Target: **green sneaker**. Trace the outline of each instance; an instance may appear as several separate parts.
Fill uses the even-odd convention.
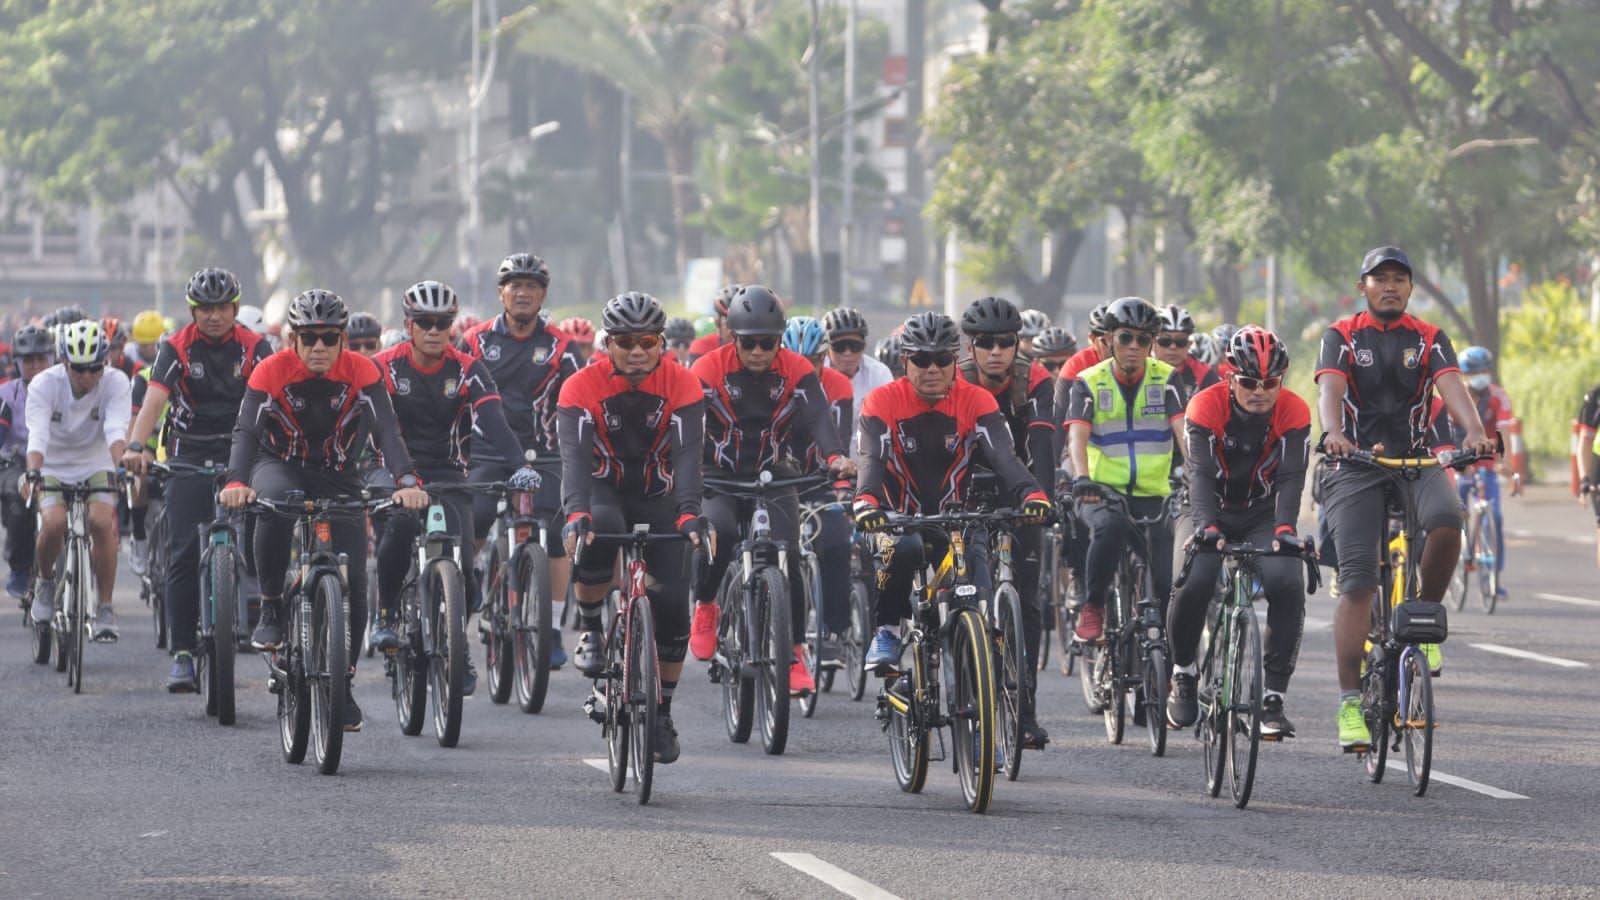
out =
[[[1346,752],[1364,751],[1370,747],[1371,735],[1364,718],[1359,699],[1353,699],[1342,702],[1337,719],[1341,747]]]
[[[1438,644],[1426,643],[1419,645],[1426,657],[1431,675],[1436,677],[1440,675],[1442,671],[1443,662],[1442,647]]]

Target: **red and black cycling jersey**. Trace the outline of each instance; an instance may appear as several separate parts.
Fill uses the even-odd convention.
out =
[[[1007,423],[991,393],[958,377],[945,397],[931,404],[919,397],[909,381],[902,377],[869,393],[862,406],[859,423],[861,458],[856,501],[908,514],[934,514],[963,504],[974,465],[979,463],[995,473],[1001,497],[1020,505],[1025,499],[1044,499],[1044,494],[1016,454]]]
[[[439,363],[433,369],[423,369],[412,358],[413,344],[407,340],[372,357],[389,391],[403,438],[416,466],[423,471],[465,469],[470,461],[471,444],[475,430],[495,448],[497,456],[519,460],[523,449],[506,422],[500,393],[484,362],[448,345]]]
[[[688,347],[687,354],[692,362],[713,352],[724,345],[719,334],[715,331],[695,338]]]
[[[1192,356],[1186,356],[1182,364],[1175,367],[1170,380],[1178,387],[1180,398],[1186,404],[1201,391],[1221,381],[1219,371]]]
[[[1429,409],[1435,381],[1441,375],[1458,371],[1455,351],[1449,337],[1439,328],[1406,314],[1391,322],[1383,322],[1366,311],[1333,323],[1323,336],[1316,378],[1332,373],[1346,377],[1348,384],[1344,405],[1343,433],[1360,447],[1369,448],[1381,443],[1387,456],[1398,457],[1425,455],[1428,447]]]
[[[1056,463],[1056,438],[1059,426],[1054,412],[1054,397],[1056,382],[1051,373],[1037,362],[1031,362],[1026,369],[1027,386],[1021,391],[1015,389],[1016,367],[999,387],[992,389],[982,383],[976,370],[964,364],[960,371],[970,382],[993,396],[1010,429],[1013,445],[1040,485],[1054,485]]]
[[[1054,421],[1058,431],[1054,453],[1058,459],[1065,459],[1066,439],[1065,431],[1063,427],[1065,414],[1070,404],[1070,395],[1073,384],[1077,382],[1082,371],[1102,361],[1100,353],[1091,340],[1090,344],[1069,357],[1056,374],[1053,395]]]
[[[739,362],[736,345],[728,344],[696,360],[690,371],[705,385],[706,409],[704,456],[706,464],[736,475],[752,475],[774,464],[785,447],[815,446],[825,462],[841,454],[841,444],[830,414],[829,403],[811,362],[784,347],[778,348],[769,368],[760,374],[749,371]]]
[[[843,444],[853,432],[853,387],[849,378],[831,368],[823,367],[818,374],[829,409],[829,416],[834,432]],[[826,465],[827,460],[819,456],[815,442],[807,441],[803,443],[795,440],[796,435],[791,432],[788,453],[800,461],[806,471],[814,471]]]
[[[557,329],[541,314],[531,334],[523,339],[512,335],[502,313],[471,328],[462,335],[462,347],[469,355],[484,361],[501,394],[506,419],[525,450],[533,449],[543,456],[556,452],[555,420],[558,397],[565,381],[583,367],[577,346],[567,334]],[[499,460],[495,448],[485,448],[477,454],[479,461],[515,462],[519,460]]]
[[[557,423],[562,463],[562,503],[567,516],[589,512],[592,481],[607,482],[625,496],[659,497],[673,495],[679,515],[699,515],[702,501],[701,457],[704,443],[704,389],[700,381],[680,364],[664,361],[636,387],[616,372],[608,356],[596,353],[597,361],[567,380],[560,393]]]
[[[1600,386],[1596,386],[1585,394],[1577,418],[1577,422],[1581,432],[1592,434],[1600,430]]]
[[[229,483],[247,484],[256,461],[263,457],[276,458],[311,469],[353,475],[369,435],[381,453],[387,470],[398,478],[416,473],[402,436],[390,398],[377,367],[368,359],[350,350],[340,353],[331,369],[323,375],[313,374],[292,346],[267,357],[253,371],[237,415],[229,464]]]
[[[270,346],[259,333],[238,324],[219,340],[207,339],[193,322],[162,341],[147,377],[168,392],[169,455],[222,460],[228,452],[245,389],[256,367],[271,354]],[[145,389],[136,388],[135,410],[143,404]]]
[[[1189,402],[1186,413],[1187,474],[1190,490],[1190,502],[1197,530],[1219,523],[1219,514],[1239,515],[1271,512],[1279,528],[1295,529],[1310,455],[1310,409],[1302,398],[1284,388],[1271,411],[1261,414],[1248,413],[1234,402],[1229,385],[1218,383],[1200,391]]]

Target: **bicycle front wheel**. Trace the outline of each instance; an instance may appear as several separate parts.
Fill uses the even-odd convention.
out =
[[[954,761],[968,811],[985,813],[991,799],[995,774],[996,732],[996,697],[992,647],[986,625],[975,609],[958,609],[951,625],[946,657],[949,661],[947,699]]]
[[[518,550],[515,569],[520,598],[514,632],[515,653],[514,658],[515,691],[519,708],[527,714],[541,713],[547,692],[554,636],[549,561],[544,548],[533,543],[526,543]]]
[[[1412,647],[1405,655],[1399,687],[1399,708],[1401,720],[1395,723],[1402,736],[1408,775],[1416,796],[1421,797],[1426,793],[1430,781],[1434,718],[1430,674],[1424,653]]]
[[[427,711],[428,656],[424,649],[420,616],[418,609],[416,581],[408,581],[401,591],[399,603],[403,619],[399,649],[386,661],[392,681],[391,689],[400,730],[405,736],[418,736],[421,732]]]
[[[604,732],[607,742],[610,785],[614,792],[620,792],[626,787],[629,763],[629,743],[631,723],[624,679],[625,623],[613,618],[607,625],[606,666],[603,682],[605,709]]]
[[[842,655],[851,701],[860,701],[864,695],[868,680],[864,667],[864,657],[872,635],[872,616],[867,583],[859,577],[852,577],[850,584],[850,624],[848,633],[843,637]]]
[[[1235,687],[1232,707],[1227,717],[1229,787],[1236,807],[1241,809],[1247,806],[1253,787],[1260,741],[1260,718],[1264,687],[1262,647],[1258,620],[1251,605],[1238,610],[1233,626],[1235,636],[1229,662],[1229,680]]]
[[[297,765],[304,760],[308,747],[311,718],[311,704],[309,684],[306,678],[304,659],[305,648],[298,645],[302,618],[301,604],[297,601],[287,604],[289,612],[284,631],[289,638],[276,655],[276,664],[281,667],[277,675],[277,715],[281,747],[284,759],[288,764]]]
[[[825,673],[822,667],[822,653],[825,634],[825,621],[822,603],[820,567],[816,555],[808,552],[800,555],[796,561],[800,568],[804,593],[802,600],[808,605],[803,639],[808,651],[806,661],[808,673],[812,678],[813,690],[800,698],[801,711],[805,718],[813,718],[819,697],[825,688],[824,677],[830,687],[834,669],[829,668]]]
[[[70,582],[71,592],[69,612],[69,627],[68,682],[75,693],[82,693],[84,655],[87,633],[92,626],[89,620],[89,592],[92,587],[86,549],[74,540],[68,551],[73,554],[73,574]]]
[[[632,733],[630,737],[633,773],[638,792],[638,804],[643,805],[649,802],[653,784],[660,697],[660,683],[657,653],[652,616],[648,598],[641,596],[633,599],[628,610],[631,627],[627,648],[626,681],[625,694]]]
[[[1011,582],[1004,582],[994,592],[994,605],[997,616],[997,630],[994,641],[998,663],[995,676],[997,683],[998,736],[1006,780],[1014,781],[1019,777],[1023,738],[1022,707],[1027,678],[1032,674],[1031,666],[1026,659],[1020,596]]]
[[[433,726],[439,746],[455,747],[459,739],[462,719],[462,690],[465,678],[467,657],[465,632],[465,591],[461,572],[452,559],[431,560],[425,575],[424,608],[429,619],[424,632],[428,663],[429,695]]]
[[[1163,757],[1167,743],[1168,724],[1165,710],[1170,674],[1165,650],[1160,645],[1152,645],[1146,649],[1143,660],[1141,686],[1139,701],[1144,707],[1144,714],[1152,755],[1156,757]]]
[[[1222,624],[1228,620],[1218,616],[1197,679],[1197,693],[1198,709],[1197,736],[1201,742],[1207,793],[1212,797],[1218,797],[1221,791],[1227,759],[1226,738],[1226,711],[1232,709],[1236,684],[1225,676],[1227,647],[1234,639],[1227,626]]]
[[[237,646],[237,639],[235,634],[238,584],[238,568],[230,546],[218,546],[211,549],[209,572],[209,591],[202,595],[202,601],[211,605],[211,632],[207,649],[207,678],[203,681],[210,693],[207,708],[215,713],[219,725],[230,726],[234,724],[236,711],[234,675]]]
[[[756,652],[745,646],[747,633],[742,568],[738,561],[730,564],[722,580],[718,594],[720,608],[718,650],[727,665],[720,673],[725,728],[731,743],[742,744],[748,741],[753,727],[755,700],[755,680],[748,672],[747,659]]]
[[[911,660],[910,672],[899,675],[886,682],[881,696],[887,718],[886,732],[890,743],[891,759],[897,783],[904,792],[919,793],[924,787],[930,758],[929,729],[925,721],[926,703],[930,686],[925,645],[919,640],[913,640],[904,652]]]
[[[786,581],[777,567],[763,566],[757,569],[751,584],[751,605],[755,620],[759,626],[755,634],[761,645],[757,652],[756,698],[757,716],[764,753],[780,756],[786,747],[790,708],[790,665],[793,653],[790,612],[791,599]]]
[[[303,603],[303,613],[309,616],[309,644],[306,649],[306,677],[311,687],[311,752],[321,774],[330,775],[336,772],[341,761],[346,709],[349,701],[348,622],[342,587],[334,574],[325,573],[315,579],[308,609]]]
[[[1481,519],[1482,524],[1478,531],[1476,549],[1478,572],[1477,584],[1481,606],[1484,612],[1491,615],[1495,612],[1500,586],[1500,560],[1498,555],[1499,535],[1491,510],[1485,510]]]
[[[488,629],[484,635],[486,674],[491,702],[498,705],[508,703],[513,689],[514,673],[514,647],[510,633],[511,623],[509,608],[510,573],[508,560],[503,559],[498,541],[488,545],[487,560],[483,574],[484,603],[480,614]]]

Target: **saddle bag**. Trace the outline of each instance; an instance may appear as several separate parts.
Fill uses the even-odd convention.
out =
[[[1404,643],[1444,643],[1448,634],[1447,608],[1441,603],[1420,601],[1407,601],[1396,606],[1392,611],[1391,632],[1396,639]]]

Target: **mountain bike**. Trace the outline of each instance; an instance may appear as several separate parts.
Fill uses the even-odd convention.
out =
[[[808,649],[807,665],[817,689],[800,697],[801,710],[805,718],[813,717],[820,694],[831,691],[836,673],[848,664],[848,634],[832,634],[828,631],[820,559],[813,545],[821,530],[820,516],[825,513],[843,515],[843,506],[836,499],[823,502],[801,503],[800,508],[800,539],[798,560],[807,608],[804,641]],[[835,641],[840,651],[835,659],[824,656],[825,645]],[[856,660],[857,676],[861,662]]]
[[[48,622],[32,622],[34,659],[39,664],[48,663],[53,638],[57,672],[66,672],[68,683],[74,693],[82,693],[84,650],[98,611],[98,600],[90,554],[91,544],[88,525],[88,505],[95,494],[120,495],[122,488],[116,484],[122,477],[119,469],[111,486],[92,486],[88,484],[34,484],[33,502],[36,513],[42,493],[60,494],[66,507],[66,533],[57,566],[52,620]],[[37,591],[37,577],[31,590]]]
[[[553,602],[546,545],[548,517],[534,514],[535,491],[503,487],[496,518],[476,559],[485,602],[478,625],[486,653],[485,661],[491,702],[505,705],[515,692],[519,709],[530,714],[540,712],[546,699],[552,649],[554,644]],[[559,468],[560,460],[529,460],[538,469]]]
[[[1464,609],[1468,595],[1476,588],[1482,609],[1487,614],[1494,614],[1500,589],[1501,563],[1499,556],[1500,536],[1492,504],[1487,498],[1486,483],[1489,473],[1480,467],[1471,471],[1471,481],[1466,504],[1460,558],[1449,590],[1457,612]]]
[[[864,659],[874,631],[872,623],[872,591],[876,586],[868,535],[857,533],[852,537],[850,567],[850,619],[848,631],[841,638],[841,651],[849,694],[852,701],[860,701],[864,696],[868,681],[864,666]],[[832,676],[830,672],[829,681],[831,686]]]
[[[968,566],[964,529],[989,517],[983,513],[963,512],[924,516],[891,515],[883,534],[930,531],[948,535],[949,547],[935,566],[925,567],[912,581],[913,612],[902,631],[902,663],[909,654],[910,665],[886,678],[879,694],[876,713],[888,736],[896,780],[903,792],[918,793],[924,788],[934,735],[942,739],[942,728],[950,727],[952,752],[948,756],[960,782],[967,810],[983,814],[990,804],[997,765],[997,683],[993,664],[994,648],[984,610],[984,600]]]

